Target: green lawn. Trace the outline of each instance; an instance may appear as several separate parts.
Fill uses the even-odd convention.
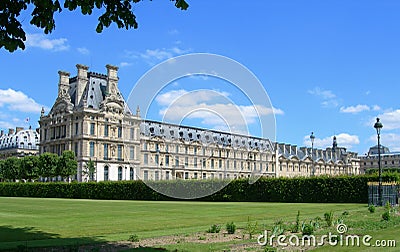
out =
[[[180,202],[116,201],[57,199],[25,198],[0,198],[0,249],[9,248],[14,248],[20,244],[31,246],[45,246],[70,245],[95,242],[127,240],[131,234],[137,234],[140,238],[179,234],[186,234],[205,231],[213,223],[224,225],[228,222],[234,221],[239,227],[245,227],[248,217],[253,221],[270,226],[278,219],[290,222],[295,221],[297,211],[301,210],[301,219],[309,219],[321,216],[326,212],[332,210],[337,214],[341,214],[345,210],[354,215],[359,212],[367,212],[367,206],[360,204],[296,204],[274,203],[246,203],[192,202],[184,201]]]

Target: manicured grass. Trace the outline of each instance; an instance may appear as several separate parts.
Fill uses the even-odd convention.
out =
[[[179,234],[188,234],[207,230],[212,223],[224,225],[228,222],[234,221],[239,227],[244,227],[249,216],[252,221],[257,221],[266,225],[271,225],[277,220],[294,221],[298,210],[301,211],[302,218],[313,218],[317,216],[323,216],[324,212],[332,210],[339,212],[346,210],[350,212],[367,211],[365,205],[359,204],[287,204],[283,203],[211,202],[193,202],[185,201],[175,202],[121,201],[82,200],[64,199],[17,198],[0,198],[0,248],[14,248],[19,245],[36,246],[47,246],[70,245],[96,242],[126,240],[133,234],[137,234],[140,238]]]

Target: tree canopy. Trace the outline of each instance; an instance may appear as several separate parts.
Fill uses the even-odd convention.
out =
[[[31,14],[32,18],[29,23],[42,29],[45,34],[51,33],[56,27],[54,17],[54,13],[59,12],[63,10],[74,11],[79,7],[83,15],[91,15],[95,8],[104,11],[98,18],[98,24],[95,31],[102,33],[104,27],[109,27],[112,23],[116,24],[118,28],[124,28],[128,29],[132,28],[137,29],[138,25],[136,18],[132,10],[132,5],[143,0],[64,0],[63,7],[58,0],[0,0],[0,48],[4,47],[7,51],[12,52],[18,49],[25,49],[26,34],[19,19],[22,11],[27,9],[30,5],[34,8]],[[185,0],[169,0],[175,2],[175,6],[181,10],[185,10],[189,7]]]

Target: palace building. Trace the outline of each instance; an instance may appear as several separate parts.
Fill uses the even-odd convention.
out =
[[[65,150],[73,150],[78,160],[77,181],[88,181],[87,165],[90,160],[94,162],[96,171],[94,181],[111,180],[135,180],[208,179],[231,179],[255,175],[273,177],[285,177],[323,175],[360,174],[360,161],[357,154],[338,147],[334,138],[332,147],[324,150],[303,147],[299,148],[294,145],[272,142],[268,139],[231,133],[148,120],[141,118],[139,107],[133,114],[126,104],[118,88],[118,67],[107,65],[107,75],[87,71],[89,67],[77,64],[77,77],[71,77],[68,72],[59,71],[58,95],[54,104],[47,116],[43,110],[40,119],[40,153],[49,152],[60,154]]]
[[[9,129],[8,133],[5,133],[2,129],[0,132],[0,159],[3,159],[14,156],[15,157],[22,157],[32,155],[37,155],[39,151],[39,135],[38,130],[34,130],[30,128],[26,130],[22,127],[16,127],[16,129]]]

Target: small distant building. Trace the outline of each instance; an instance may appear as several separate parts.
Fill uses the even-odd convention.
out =
[[[382,145],[381,146],[380,152],[381,154],[381,166],[383,169],[386,168],[395,168],[400,169],[400,152],[391,152],[389,148]],[[361,172],[364,173],[369,169],[373,168],[374,169],[378,169],[379,167],[378,163],[379,159],[378,150],[378,146],[374,146],[369,149],[369,151],[365,156],[361,156],[360,164],[361,168]]]
[[[12,156],[21,157],[29,155],[37,155],[39,151],[39,144],[40,138],[38,130],[28,129],[26,130],[22,127],[16,127],[16,129],[9,129],[8,133],[5,133],[2,129],[0,132],[0,159],[5,159]]]

